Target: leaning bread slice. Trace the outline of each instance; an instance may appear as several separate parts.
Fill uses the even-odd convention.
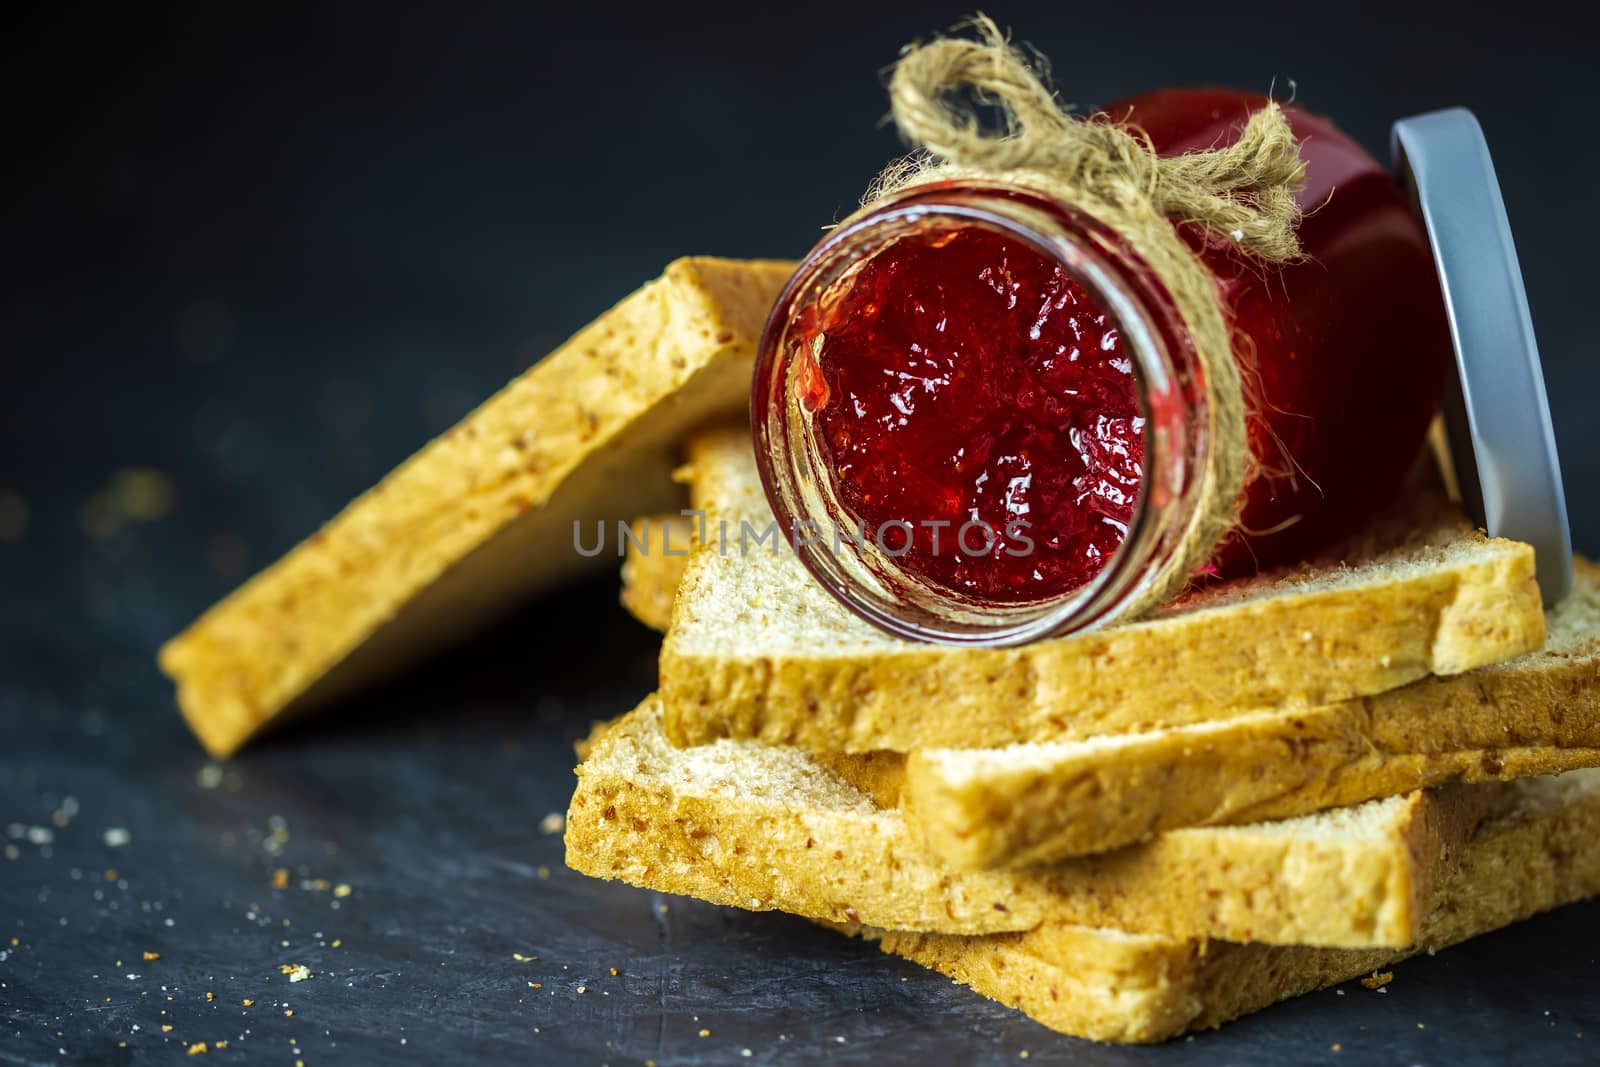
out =
[[[1547,615],[1548,639],[1541,650],[1453,677],[1432,677],[1379,694],[1306,709],[1272,710],[1220,721],[1083,741],[1025,744],[989,749],[941,749],[913,753],[907,762],[908,807],[932,850],[959,868],[1033,864],[1121,844],[1165,828],[1282,818],[1456,780],[1506,779],[1600,765],[1600,566],[1578,559],[1574,590]]]
[[[1352,949],[1222,943],[1137,935],[1052,921],[1026,933],[967,937],[911,932],[883,932],[880,942],[885,951],[910,958],[1023,1012],[1053,1030],[1097,1040],[1144,1043],[1215,1026],[1286,998],[1354,978],[1422,951],[1432,952],[1567,903],[1600,894],[1600,771],[1586,770],[1552,778],[1526,779],[1507,788],[1501,809],[1474,835],[1412,947]]]
[[[660,660],[660,686],[669,736],[680,745],[727,737],[748,738],[824,751],[975,747],[1120,733],[1229,717],[1246,710],[1321,703],[1384,691],[1431,674],[1452,675],[1540,647],[1544,629],[1530,546],[1482,536],[1441,496],[1424,494],[1323,563],[1205,590],[1147,621],[1005,649],[935,647],[893,637],[856,618],[819,588],[788,549],[754,541],[771,523],[746,430],[730,430],[699,436],[691,442],[691,498],[710,515],[707,542],[690,560]]]
[[[591,738],[566,821],[566,862],[583,873],[751,910],[782,910],[817,919],[893,928],[966,933],[1027,930],[1047,921],[1104,925],[1176,936],[1359,946],[1408,944],[1470,830],[1491,806],[1498,787],[1456,786],[1277,823],[1174,831],[1118,852],[1020,871],[952,871],[924,849],[896,806],[900,758],[892,754],[820,757],[792,748],[728,741],[679,750],[667,742],[654,698]]]
[[[607,565],[605,553],[587,559],[573,548],[574,522],[614,521],[674,504],[676,493],[668,477],[684,430],[713,414],[740,409],[746,401],[752,354],[770,306],[792,267],[784,262],[679,259],[402,465],[294,550],[212,609],[162,650],[159,662],[178,685],[178,702],[192,729],[213,754],[226,756],[266,724],[332,699],[473,632],[530,595],[587,567]]]

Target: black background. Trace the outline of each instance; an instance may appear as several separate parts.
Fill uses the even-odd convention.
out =
[[[43,827],[69,794],[80,811],[47,847],[21,838],[0,876],[0,968],[0,1061],[173,1057],[187,1041],[234,1038],[229,1054],[285,1057],[292,1035],[308,1061],[417,1053],[586,1062],[691,1059],[801,1062],[821,1052],[892,1060],[955,1047],[1010,1062],[1020,1049],[1112,1062],[1125,1054],[1059,1039],[934,977],[789,921],[674,903],[670,929],[646,894],[587,884],[559,869],[559,843],[531,828],[570,791],[568,743],[593,719],[621,712],[651,686],[653,640],[613,608],[610,581],[571,592],[402,684],[243,756],[214,791],[195,784],[202,762],[152,664],[156,645],[539,355],[680,253],[799,256],[900,146],[884,118],[883,72],[903,43],[952,23],[963,8],[749,4],[728,8],[495,5],[51,6],[5,32],[4,284],[0,288],[0,492],[26,504],[25,526],[0,548],[0,822]],[[1214,82],[1294,93],[1382,154],[1393,118],[1456,103],[1476,110],[1494,150],[1537,322],[1578,547],[1600,551],[1600,506],[1586,494],[1600,467],[1592,320],[1596,190],[1592,32],[1538,7],[1465,8],[1008,4],[989,11],[1051,57],[1062,97],[1089,105],[1162,84]],[[1392,994],[1319,995],[1153,1057],[1242,1060],[1398,1053],[1434,1063],[1543,1041],[1542,1056],[1577,1059],[1599,1034],[1593,970],[1600,915],[1584,906],[1403,970]],[[88,501],[125,467],[164,471],[176,496],[164,519],[100,529]],[[335,913],[331,894],[297,885],[323,876],[356,886]],[[304,960],[320,976],[289,988],[277,964]],[[282,854],[265,852],[271,814],[292,828]],[[238,1018],[241,997],[295,1008]],[[102,830],[127,826],[133,843],[108,849]],[[295,886],[273,890],[271,869],[291,865]],[[159,963],[114,967],[159,943]],[[162,1006],[183,1020],[162,1034]]]

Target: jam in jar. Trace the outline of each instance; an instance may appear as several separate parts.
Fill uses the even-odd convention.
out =
[[[885,629],[924,639],[1003,644],[1081,628],[1115,615],[1170,547],[1196,508],[1210,399],[1183,319],[1148,263],[1096,220],[1026,188],[974,179],[920,184],[873,203],[830,233],[806,258],[772,313],[753,383],[757,452],[769,499],[804,563],[836,597]],[[1451,364],[1449,330],[1427,241],[1393,178],[1369,154],[1325,120],[1293,105],[1284,109],[1306,165],[1299,236],[1303,257],[1285,265],[1263,264],[1220,235],[1173,223],[1215,277],[1244,386],[1249,460],[1237,525],[1201,572],[1225,578],[1305,556],[1349,534],[1393,497],[1421,446]],[[1232,139],[1266,98],[1228,90],[1182,89],[1150,93],[1105,109],[1144,130],[1161,156],[1206,149]]]

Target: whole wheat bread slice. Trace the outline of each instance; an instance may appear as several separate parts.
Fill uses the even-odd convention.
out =
[[[897,806],[901,760],[893,754],[819,757],[794,748],[730,741],[683,749],[672,747],[662,732],[660,707],[653,698],[591,737],[566,820],[566,862],[584,873],[752,910],[778,909],[822,920],[893,928],[966,933],[1027,930],[1047,921],[1105,925],[1177,936],[1357,946],[1409,944],[1469,831],[1491,806],[1498,787],[1456,786],[1277,823],[1173,831],[1118,852],[1020,871],[956,872],[922,847]]]
[[[821,590],[789,551],[738,545],[742,521],[762,530],[772,519],[757,478],[748,431],[738,428],[698,434],[690,440],[691,500],[709,515],[707,542],[690,558],[660,657],[660,688],[669,736],[680,745],[733,736],[830,752],[968,747],[1113,734],[1233,717],[1243,711],[1324,703],[1385,691],[1430,674],[1451,675],[1537,649],[1545,636],[1530,546],[1480,535],[1441,494],[1416,497],[1330,561],[1206,589],[1150,620],[1006,649],[936,647],[896,638],[861,621]],[[728,548],[722,549],[722,519],[729,523]]]
[[[1031,864],[1095,850],[1169,827],[1243,822],[1286,817],[1457,780],[1486,781],[1600,766],[1600,567],[1580,558],[1573,592],[1548,614],[1548,639],[1541,650],[1453,677],[1431,677],[1388,692],[1308,709],[1267,711],[1222,721],[1087,741],[1018,745],[992,749],[930,750],[911,754],[907,768],[907,805],[930,847],[953,866],[964,868]]]
[[[1059,1032],[1105,1041],[1150,1043],[1217,1025],[1289,997],[1360,976],[1420,952],[1431,952],[1559,906],[1600,894],[1600,771],[1585,770],[1553,778],[1526,779],[1507,787],[1500,810],[1476,832],[1412,947],[1351,949],[1223,943],[1145,936],[1052,921],[1026,933],[969,937],[907,932],[881,933],[883,950],[915,960],[1008,1005]]]
[[[161,668],[177,682],[179,705],[200,741],[215,755],[227,755],[264,726],[369,683],[475,631],[529,596],[590,567],[606,566],[615,556],[582,557],[572,546],[574,521],[615,520],[673,505],[677,494],[668,476],[684,431],[715,413],[741,410],[747,401],[751,359],[766,316],[792,264],[693,258],[676,261],[386,477],[298,547],[213,608],[161,650]]]

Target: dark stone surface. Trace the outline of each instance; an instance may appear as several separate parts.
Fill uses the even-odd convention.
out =
[[[750,5],[723,19],[542,5],[88,7],[43,7],[8,33],[0,79],[13,106],[0,281],[0,863],[0,1063],[175,1062],[198,1040],[244,1062],[744,1063],[863,1062],[1188,1062],[1600,1062],[1600,905],[1578,906],[1401,968],[1388,992],[1321,992],[1185,1043],[1131,1051],[1062,1039],[917,967],[785,916],[743,914],[588,881],[562,869],[559,840],[538,827],[570,794],[571,744],[592,719],[621,713],[651,687],[655,640],[620,613],[609,580],[561,594],[476,645],[212,771],[183,727],[152,661],[158,644],[571,330],[680,253],[799,254],[896,148],[876,74],[906,39],[952,21],[960,12]],[[1490,32],[1461,9],[1413,22],[1303,5],[1241,19],[1174,5],[1142,8],[995,10],[1052,55],[1066,97],[1100,101],[1166,82],[1220,81],[1256,87],[1295,77],[1301,100],[1332,114],[1377,150],[1393,117],[1458,102],[1478,108],[1495,149],[1539,327],[1580,547],[1600,548],[1593,484],[1600,464],[1590,271],[1595,184],[1569,178],[1597,170],[1588,37],[1525,4]],[[174,496],[109,493],[128,468],[151,468]],[[282,964],[316,972],[291,985]]]
[[[784,915],[743,913],[589,880],[562,867],[560,838],[540,832],[541,818],[564,809],[571,787],[571,744],[590,720],[626,709],[650,684],[655,639],[612,607],[609,581],[571,590],[478,643],[346,708],[338,720],[288,731],[219,768],[197,752],[143,654],[125,660],[83,636],[6,649],[0,664],[0,823],[8,858],[0,866],[0,1062],[173,1062],[191,1042],[227,1040],[226,1057],[281,1063],[491,1062],[712,1064],[751,1063],[1014,1063],[1026,1049],[1031,1063],[1530,1062],[1594,1062],[1600,1043],[1600,1005],[1596,1001],[1600,905],[1580,905],[1399,968],[1382,994],[1352,983],[1272,1009],[1211,1034],[1153,1049],[1123,1049],[1062,1038],[921,968]],[[304,963],[315,977],[292,984],[279,967]],[[127,844],[107,844],[111,829],[127,830]]]

